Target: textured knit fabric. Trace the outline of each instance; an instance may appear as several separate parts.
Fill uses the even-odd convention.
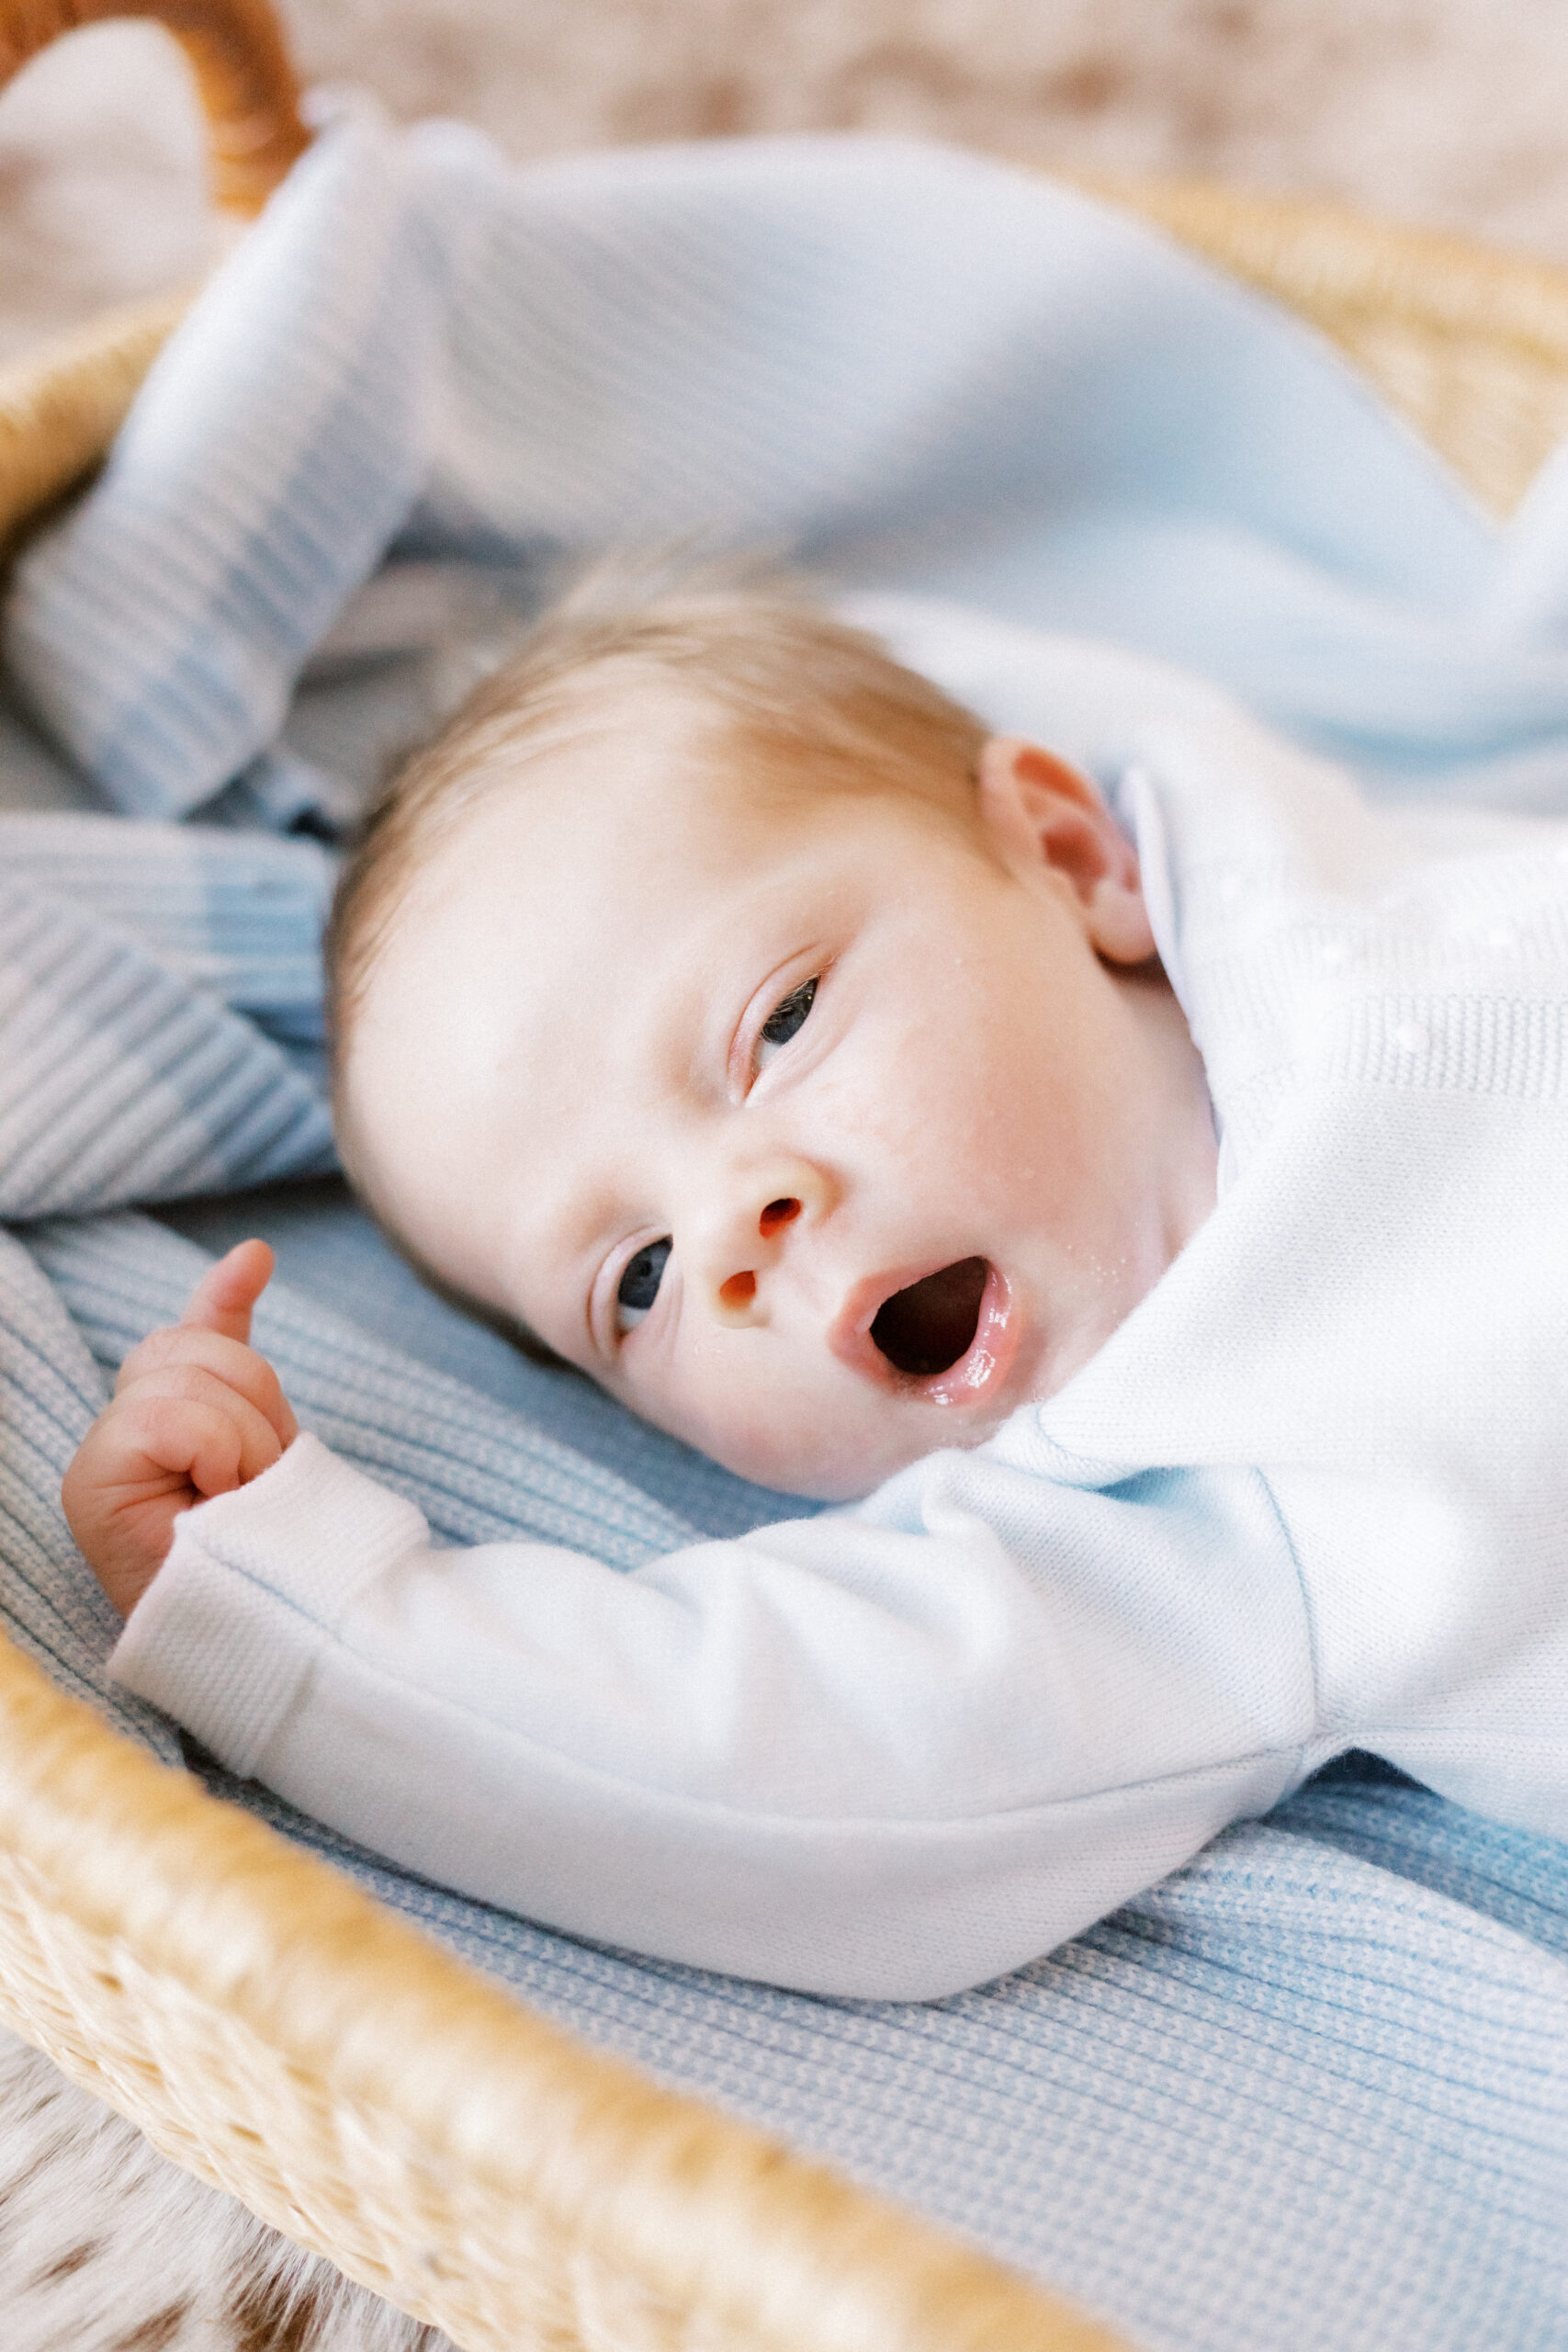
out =
[[[455,125],[397,132],[359,107],[319,139],[162,355],[100,483],[21,563],[5,624],[7,662],[55,737],[127,811],[157,817],[194,808],[243,774],[252,817],[288,822],[310,786],[275,741],[305,655],[397,533],[402,554],[474,554],[514,566],[626,540],[762,544],[807,556],[847,586],[947,594],[1014,622],[1107,636],[1207,671],[1258,709],[1393,782],[1450,773],[1494,794],[1556,796],[1568,729],[1561,496],[1499,535],[1313,336],[1146,229],[1077,194],[963,154],[875,139],[755,141],[595,156],[519,174]]]
[[[141,831],[108,817],[0,815],[0,1212],[12,1219],[189,1194],[334,1166],[330,1114],[298,1051],[321,1033],[320,932],[331,880],[324,854],[312,845],[151,826]]]

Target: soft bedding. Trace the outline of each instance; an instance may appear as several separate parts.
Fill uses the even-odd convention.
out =
[[[934,2005],[820,2001],[593,1949],[403,1876],[192,1758],[218,1790],[336,1861],[378,1895],[586,2037],[773,2129],[1041,2273],[1150,2346],[1346,2352],[1405,2346],[1548,2347],[1568,2328],[1562,2218],[1568,2192],[1568,1848],[1495,1826],[1351,1758],[1262,1823],[1230,1831],[1187,1871],[1049,1959],[997,1984]],[[319,1300],[315,1255],[329,1234],[370,1317],[400,1318],[402,1277],[342,1201],[318,1187],[307,1205],[273,1193],[178,1213],[213,1242],[258,1225],[279,1241],[284,1278],[268,1295],[265,1340],[309,1419],[337,1446],[414,1495],[444,1533],[469,1540],[504,1525],[560,1534],[626,1562],[671,1525],[670,1510],[537,1434],[532,1419],[378,1340]],[[115,1627],[64,1536],[49,1493],[113,1365],[148,1325],[172,1315],[201,1259],[192,1243],[148,1216],[122,1215],[29,1224],[6,1247],[1,1337],[6,1621],[66,1684],[95,1691]],[[716,1527],[753,1508],[703,1467],[683,1495],[691,1522]],[[170,1730],[116,1695],[125,1725],[175,1756]],[[459,1363],[468,1335],[452,1327],[431,1348]]]
[[[126,1351],[179,1307],[204,1250],[260,1229],[280,1251],[257,1331],[308,1425],[416,1500],[450,1541],[522,1531],[627,1566],[659,1547],[756,1522],[776,1506],[422,1294],[336,1186],[320,1086],[317,930],[331,876],[330,833],[470,639],[534,593],[547,557],[626,534],[770,540],[809,552],[896,640],[1000,724],[1106,744],[1106,715],[1204,693],[1158,666],[1035,634],[1070,625],[1194,663],[1388,789],[1461,790],[1528,805],[1568,802],[1568,667],[1559,632],[1559,491],[1550,479],[1510,539],[1494,531],[1312,341],[1152,238],[1082,203],[956,156],[850,141],[618,158],[513,177],[467,133],[430,129],[405,140],[351,114],[320,144],[166,356],[98,490],[21,567],[6,632],[15,677],[76,769],[7,720],[0,871],[0,1607],[24,1646],[169,1761],[183,1755],[173,1728],[103,1682],[114,1625],[59,1518],[58,1477]],[[587,1947],[397,1873],[190,1755],[194,1768],[563,2021],[942,2218],[1156,2346],[1241,2352],[1558,2346],[1568,2335],[1568,1848],[1491,1825],[1353,1758],[1066,1949],[979,1991],[923,2006],[814,2000]],[[393,539],[398,563],[328,643],[320,640]]]

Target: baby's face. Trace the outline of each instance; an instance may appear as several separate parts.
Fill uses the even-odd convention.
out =
[[[378,1204],[442,1278],[532,1329],[635,1410],[747,1476],[791,1492],[845,1499],[937,1446],[975,1444],[1081,1365],[1158,1276],[1213,1200],[1213,1148],[1197,1060],[1156,968],[1132,855],[1086,785],[1026,746],[989,746],[976,823],[902,795],[764,794],[692,752],[689,726],[669,717],[643,736],[557,757],[545,778],[493,790],[423,869],[373,971],[348,1053],[344,1099],[358,1159]]]

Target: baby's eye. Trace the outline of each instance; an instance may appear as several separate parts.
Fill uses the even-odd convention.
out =
[[[759,1034],[758,1068],[765,1066],[773,1051],[784,1046],[797,1034],[810,1012],[818,986],[818,978],[814,977],[803,982],[782,1000],[763,1023]]]
[[[616,1323],[618,1331],[625,1333],[644,1317],[655,1304],[665,1266],[671,1250],[671,1239],[664,1237],[643,1247],[626,1262],[616,1291]]]

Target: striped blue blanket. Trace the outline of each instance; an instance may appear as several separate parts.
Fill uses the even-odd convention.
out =
[[[663,1546],[753,1523],[774,1505],[421,1294],[336,1187],[319,1072],[319,934],[333,860],[322,842],[431,699],[452,615],[527,602],[548,558],[626,536],[762,539],[806,553],[845,588],[960,597],[989,618],[906,617],[914,642],[998,724],[1051,727],[1031,625],[1095,630],[1202,668],[1391,791],[1416,786],[1562,805],[1568,757],[1558,477],[1507,537],[1494,530],[1306,336],[1146,235],[1073,198],[944,153],[851,141],[632,155],[513,175],[470,134],[431,126],[407,137],[352,110],[321,140],[165,356],[99,486],[22,565],[6,627],[10,674],[62,754],[0,718],[0,1609],[17,1640],[155,1754],[182,1760],[172,1727],[104,1684],[113,1623],[59,1516],[58,1477],[128,1348],[177,1310],[207,1250],[261,1228],[281,1257],[257,1329],[308,1425],[417,1501],[452,1541],[524,1531],[628,1566]],[[249,1788],[218,1784],[564,2022],[941,2218],[1169,2352],[1517,2352],[1568,2344],[1568,1848],[1491,1826],[1353,1758],[1070,1947],[995,1985],[925,2007],[818,2001],[587,1947],[394,1872]]]

